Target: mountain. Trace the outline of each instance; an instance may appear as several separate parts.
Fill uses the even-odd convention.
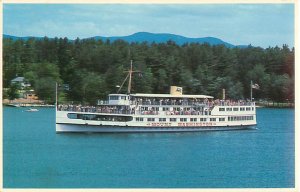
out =
[[[21,37],[9,35],[3,34],[3,38],[6,39],[12,39],[14,41],[18,40],[22,40],[26,41],[31,38],[39,39],[43,39],[43,37],[35,37],[31,36]]]
[[[182,45],[186,43],[201,43],[199,44],[207,43],[211,45],[222,45],[222,44],[230,48],[237,47],[244,48],[248,46],[244,45],[234,45],[217,38],[213,37],[193,38],[186,37],[178,35],[166,33],[160,33],[154,34],[156,33],[143,32],[139,32],[128,36],[111,36],[113,37],[96,36],[84,39],[92,39],[105,41],[109,40],[109,41],[113,42],[117,40],[123,40],[129,43],[137,42],[138,43],[146,42],[151,43],[153,42],[158,43],[165,43],[170,40],[171,40],[178,44],[178,45]],[[33,38],[42,39],[42,37],[33,37],[29,36],[25,37],[20,37],[8,35],[3,34],[3,38],[9,38],[13,40],[21,39],[24,40],[28,40],[29,38]]]
[[[171,40],[178,44],[178,45],[182,45],[185,43],[207,43],[211,45],[218,45],[222,44],[226,46],[227,47],[234,47],[236,46],[226,42],[225,42],[220,39],[214,37],[194,38],[190,38],[178,35],[171,34],[165,33],[157,33],[159,34],[144,32],[140,32],[127,36],[119,36],[107,37],[99,36],[91,37],[97,40],[100,39],[103,41],[109,40],[113,42],[114,41],[120,39],[126,41],[130,43],[135,42],[146,42],[153,43],[151,42],[160,43],[164,43],[170,40]]]

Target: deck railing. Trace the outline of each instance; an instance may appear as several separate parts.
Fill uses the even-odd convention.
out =
[[[149,101],[151,100],[146,101],[142,101],[134,100],[135,101],[130,101],[129,105],[133,105],[154,106],[211,106],[253,106],[254,104],[254,102],[246,101],[225,101],[219,100],[203,102],[193,101],[167,101],[163,100],[159,101]],[[109,105],[109,101],[100,100],[98,103],[99,106],[104,105]]]
[[[98,113],[117,114],[121,114],[148,115],[201,115],[205,114],[206,116],[209,112],[208,111],[200,110],[194,110],[182,111],[184,110],[178,111],[157,111],[151,110],[131,109],[121,109],[105,107],[106,108],[101,107],[89,106],[85,106],[67,105],[59,105],[57,109],[59,111],[79,112],[88,113]]]
[[[93,106],[71,105],[58,105],[57,110],[60,111],[81,112],[92,113],[96,113],[119,114],[124,114],[147,115],[208,115],[212,109],[216,106],[253,106],[256,104],[249,102],[225,103],[215,103],[211,102],[207,103],[199,103],[192,102],[188,103],[182,103],[182,105],[169,105],[168,103],[164,104],[160,103],[158,106],[157,103],[149,103],[135,104],[133,108],[131,108],[128,106],[116,106],[110,105],[112,106],[106,105]],[[163,106],[169,108],[165,111],[158,111],[153,107],[158,107]],[[186,110],[178,110],[180,106],[184,106]],[[148,109],[142,108],[139,107],[148,107]],[[172,111],[169,107],[173,107]],[[176,111],[174,108],[178,108]]]

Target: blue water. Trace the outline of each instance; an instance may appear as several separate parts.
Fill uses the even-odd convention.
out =
[[[210,132],[178,133],[143,133],[93,134],[75,133],[55,134],[55,112],[53,108],[41,108],[39,112],[32,113],[24,112],[24,108],[12,108],[4,107],[3,152],[3,184],[4,188],[228,188],[295,188],[295,180],[294,113],[294,109],[258,109],[257,114],[258,123],[257,130],[222,131]]]

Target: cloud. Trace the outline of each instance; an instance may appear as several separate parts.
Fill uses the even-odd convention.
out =
[[[294,39],[294,4],[198,4],[189,5],[163,4],[55,4],[4,4],[4,33],[24,36],[28,35],[49,36],[66,36],[70,38],[80,37],[81,38],[99,35],[104,36],[112,36],[129,35],[136,32],[145,31],[159,33],[170,33],[192,37],[214,36],[234,44],[251,44],[266,47],[275,45],[280,42],[293,43]]]

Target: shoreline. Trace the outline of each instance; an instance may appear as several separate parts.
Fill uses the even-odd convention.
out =
[[[3,103],[3,106],[12,107],[55,107],[55,105],[45,104],[39,104],[23,103]]]
[[[271,102],[265,102],[259,103],[261,102],[256,102],[256,107],[261,108],[261,107],[268,108],[295,108],[295,104],[293,103],[287,103]]]

